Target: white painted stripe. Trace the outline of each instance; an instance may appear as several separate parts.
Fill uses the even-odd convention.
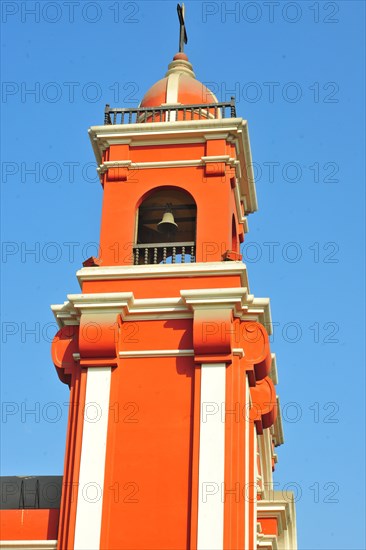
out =
[[[225,363],[217,364],[203,364],[201,368],[201,406],[199,462],[198,520],[197,550],[223,550],[224,522],[224,504],[223,500],[225,451],[225,422],[222,413],[225,409],[226,367]]]
[[[179,79],[181,74],[180,72],[176,72],[169,75],[167,80],[166,97],[166,104],[169,105],[169,104],[176,105],[178,101]],[[172,110],[169,114],[167,111],[165,120],[171,122],[176,121],[176,112]],[[169,115],[169,120],[168,118]]]
[[[181,74],[180,72],[176,72],[169,75],[168,77],[166,93],[166,103],[167,105],[171,104],[176,105],[178,101],[178,97],[179,81]]]
[[[250,427],[249,414],[245,414],[245,438],[244,461],[245,459],[244,468],[244,487],[249,487],[249,483],[254,480],[249,480],[249,431]],[[245,549],[249,548],[249,531],[250,527],[249,520],[249,505],[250,507],[249,499],[244,499],[244,547]],[[248,378],[246,375],[245,400],[246,405],[246,409],[249,413],[250,407],[250,392]]]
[[[74,550],[99,550],[100,546],[104,479],[109,406],[111,374],[111,367],[94,367],[88,369],[82,443],[78,493]]]

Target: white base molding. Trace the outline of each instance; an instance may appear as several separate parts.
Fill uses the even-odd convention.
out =
[[[13,540],[9,541],[0,541],[0,550],[26,550],[30,549],[35,550],[55,550],[57,547],[57,540]]]

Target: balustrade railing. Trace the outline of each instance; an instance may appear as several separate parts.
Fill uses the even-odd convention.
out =
[[[169,263],[195,263],[195,242],[176,242],[174,243],[147,243],[134,245],[133,250],[134,265],[166,264]]]
[[[171,105],[152,107],[122,108],[111,108],[108,103],[105,108],[104,125],[125,124],[130,124],[150,122],[168,122],[177,121],[210,119],[231,118],[236,117],[235,97],[232,97],[230,102],[208,103],[185,105]]]

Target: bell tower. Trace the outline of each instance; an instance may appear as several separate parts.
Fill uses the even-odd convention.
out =
[[[275,356],[271,352],[268,338],[271,328],[269,300],[251,295],[246,268],[239,252],[247,228],[247,216],[257,209],[247,122],[236,115],[235,101],[221,102],[196,78],[185,52],[176,53],[165,76],[150,88],[136,109],[106,107],[104,125],[91,127],[89,132],[103,189],[103,201],[99,258],[89,258],[77,274],[82,293],[68,295],[66,303],[52,307],[60,328],[52,345],[52,356],[60,379],[70,386],[70,403],[58,542],[58,550],[220,550],[296,548],[296,531],[293,501],[272,490],[272,473],[277,457],[274,449],[284,441],[275,387],[277,376]]]

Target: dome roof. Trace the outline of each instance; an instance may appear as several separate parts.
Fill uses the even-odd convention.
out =
[[[164,78],[155,83],[146,93],[141,102],[140,107],[155,107],[163,105],[173,105],[180,104],[185,105],[196,104],[219,103],[214,94],[203,84],[196,79],[192,66],[185,54],[181,52],[176,54],[169,65],[168,70]]]

